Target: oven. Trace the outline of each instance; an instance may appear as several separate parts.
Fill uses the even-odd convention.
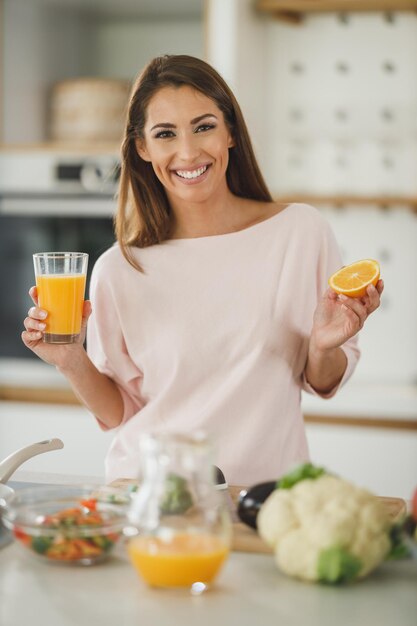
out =
[[[0,359],[3,366],[10,360],[28,360],[38,358],[21,342],[22,322],[31,303],[27,290],[34,284],[32,253],[46,251],[79,251],[89,253],[89,267],[87,279],[87,292],[92,268],[97,258],[114,242],[113,219],[116,203],[115,196],[118,174],[118,160],[116,155],[98,156],[48,154],[0,154],[0,282],[2,289],[0,312]]]

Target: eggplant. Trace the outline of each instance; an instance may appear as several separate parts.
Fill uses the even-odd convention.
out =
[[[256,519],[260,508],[267,498],[276,488],[285,489],[289,489],[298,483],[306,479],[316,479],[326,473],[324,468],[316,466],[309,462],[296,466],[278,480],[256,484],[247,491],[241,492],[238,504],[238,515],[241,521],[251,527],[257,529]]]
[[[270,481],[268,482],[260,483],[253,486],[246,491],[242,491],[239,496],[237,511],[239,519],[245,524],[256,530],[257,528],[257,515],[262,505],[268,497],[279,485],[279,481]]]

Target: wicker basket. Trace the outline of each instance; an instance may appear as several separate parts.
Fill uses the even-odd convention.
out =
[[[90,78],[81,78],[79,79],[62,81],[55,84],[52,90],[50,112],[50,136],[52,140],[63,142],[95,142],[118,141],[122,138],[130,89],[130,81],[112,79]]]

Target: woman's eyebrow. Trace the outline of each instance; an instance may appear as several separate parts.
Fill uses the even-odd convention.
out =
[[[203,119],[207,117],[212,117],[215,119],[217,119],[216,115],[215,115],[211,113],[207,113],[192,119],[190,123],[192,124],[196,124],[197,123]]]
[[[191,126],[192,125],[197,123],[203,119],[209,117],[211,117],[217,120],[217,116],[211,113],[207,113],[192,119],[190,122]],[[158,123],[155,125],[150,129],[151,131],[157,128],[162,128],[169,129],[176,128],[176,124],[169,123],[165,122],[167,123]]]

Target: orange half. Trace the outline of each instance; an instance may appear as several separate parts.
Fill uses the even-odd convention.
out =
[[[328,282],[330,287],[336,292],[354,298],[359,298],[365,296],[367,287],[371,284],[376,285],[380,277],[380,268],[378,262],[372,259],[365,259],[353,263],[342,268],[335,273],[330,277]]]

